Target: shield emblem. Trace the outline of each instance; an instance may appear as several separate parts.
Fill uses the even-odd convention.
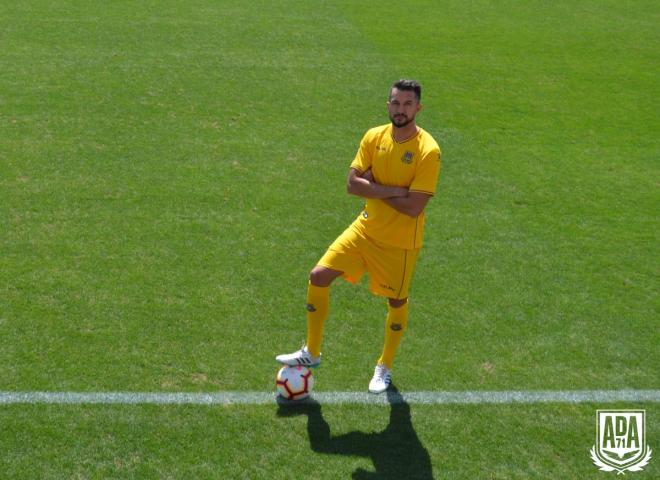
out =
[[[592,458],[595,464],[605,471],[617,470],[620,474],[627,470],[637,471],[648,462],[649,453],[646,443],[645,410],[597,410],[597,441],[595,447],[592,451]]]

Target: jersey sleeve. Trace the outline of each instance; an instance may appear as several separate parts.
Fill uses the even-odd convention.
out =
[[[368,131],[363,137],[360,143],[358,151],[353,161],[349,167],[357,170],[361,173],[363,173],[370,169],[372,165],[373,155],[373,150],[370,148],[371,144],[371,137]]]
[[[415,176],[409,188],[409,191],[414,192],[427,193],[425,194],[434,195],[436,191],[438,178],[441,168],[441,153],[438,147],[432,150],[431,150],[424,156],[422,158],[415,173]]]

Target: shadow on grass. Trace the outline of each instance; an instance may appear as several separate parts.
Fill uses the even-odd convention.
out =
[[[374,433],[355,431],[336,436],[331,435],[330,427],[322,415],[322,407],[316,400],[310,400],[299,402],[280,402],[277,414],[283,417],[304,414],[308,416],[307,427],[311,449],[315,452],[329,454],[366,457],[371,458],[376,472],[359,469],[352,473],[352,479],[425,479],[433,479],[432,467],[428,452],[421,443],[412,424],[409,406],[395,387],[391,385],[387,393],[387,399],[390,405],[390,422],[383,431]]]

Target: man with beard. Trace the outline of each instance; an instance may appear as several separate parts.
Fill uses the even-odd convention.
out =
[[[358,152],[350,167],[347,184],[348,193],[366,198],[366,205],[355,221],[334,241],[310,273],[307,297],[307,342],[301,349],[291,354],[277,355],[276,360],[284,365],[316,367],[320,364],[322,335],[325,320],[328,314],[330,285],[339,275],[355,285],[365,272],[369,272],[369,289],[374,294],[388,299],[388,314],[386,320],[384,346],[368,388],[371,393],[382,393],[390,386],[392,364],[408,321],[408,292],[418,254],[422,244],[425,219],[424,210],[430,198],[434,195],[440,168],[440,148],[432,136],[416,124],[416,115],[421,109],[421,85],[415,81],[403,79],[391,86],[387,106],[391,123],[370,129],[363,137]]]

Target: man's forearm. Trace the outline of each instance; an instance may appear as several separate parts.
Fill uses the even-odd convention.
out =
[[[383,199],[384,202],[399,212],[412,217],[417,215],[413,215],[411,209],[412,205],[408,198],[409,197],[398,197],[394,198],[387,198]]]
[[[347,188],[348,193],[365,198],[380,199],[394,198],[406,196],[408,192],[407,188],[403,187],[390,186],[379,184],[371,179],[362,177],[357,175],[350,175],[349,178]]]
[[[430,197],[430,195],[419,192],[409,192],[408,188],[384,185],[377,183],[374,179],[371,170],[362,173],[355,169],[351,169],[348,176],[347,189],[348,193],[365,198],[375,199],[379,199],[383,201],[392,208],[403,214],[415,218],[422,213]]]
[[[417,192],[410,192],[406,197],[389,198],[383,199],[385,203],[399,212],[411,217],[415,218],[422,213],[431,195],[424,194]]]

